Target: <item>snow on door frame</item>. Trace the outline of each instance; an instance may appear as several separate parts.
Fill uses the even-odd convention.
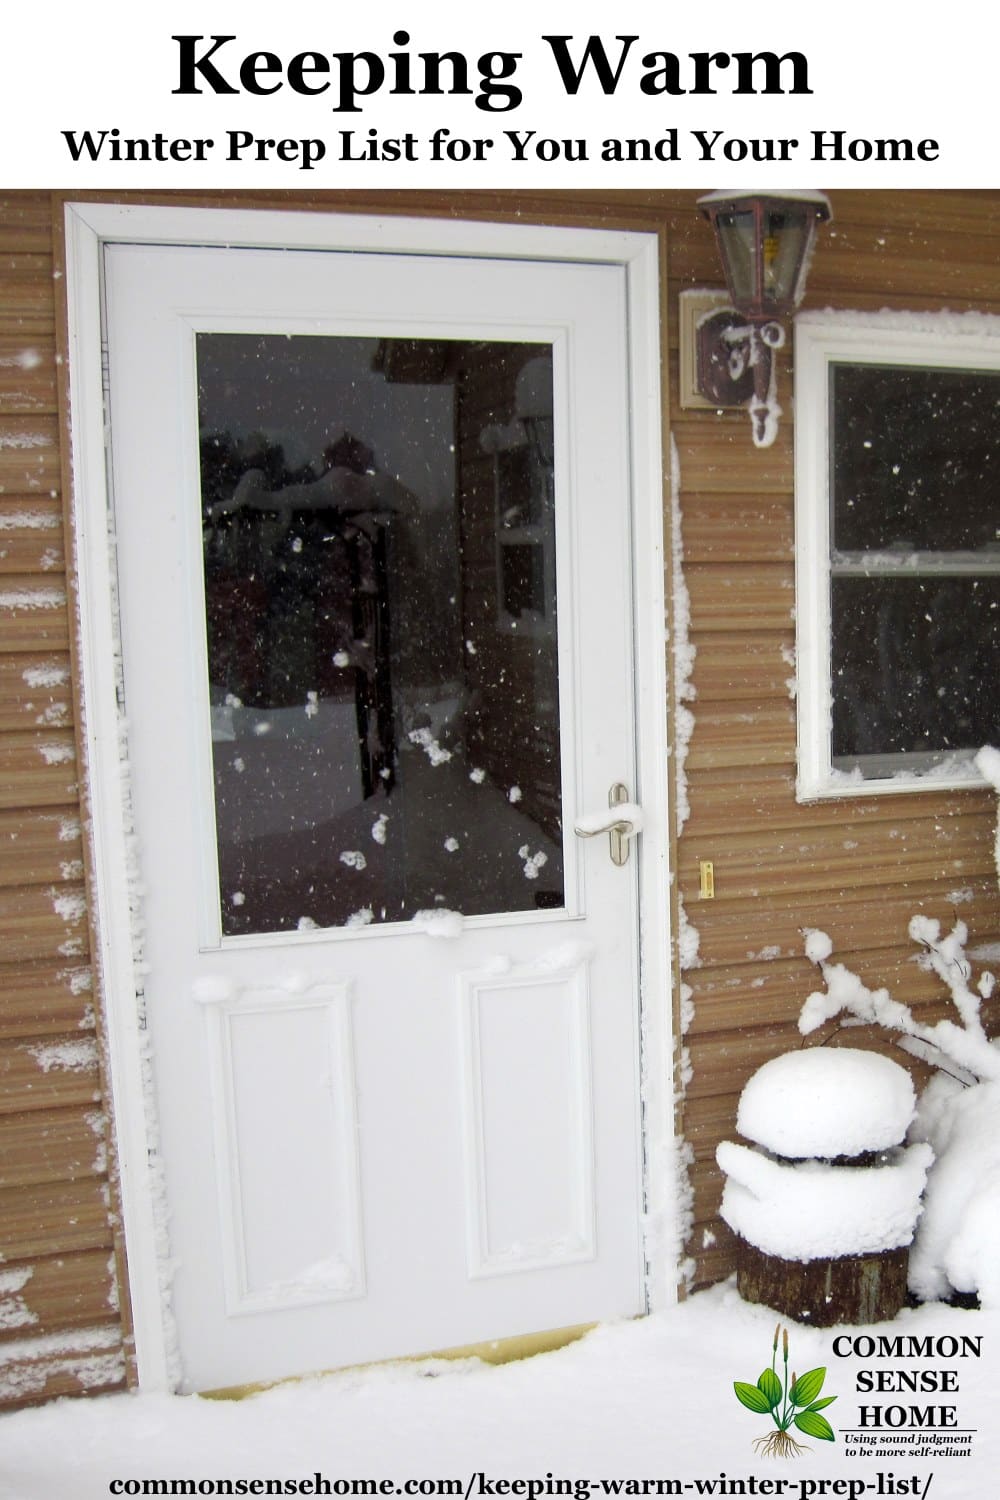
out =
[[[613,264],[623,268],[627,279],[631,446],[637,777],[636,798],[643,804],[645,833],[638,843],[640,882],[643,1120],[645,1165],[647,1292],[651,1311],[675,1301],[679,1242],[673,1161],[672,1018],[670,965],[667,699],[660,373],[661,353],[658,237],[652,233],[315,213],[67,203],[66,230],[74,526],[77,550],[86,788],[91,810],[91,849],[96,926],[95,954],[105,1007],[109,1068],[139,1383],[145,1389],[170,1389],[174,1364],[164,1317],[163,1210],[155,1162],[155,1121],[151,1119],[141,1022],[139,931],[130,876],[130,824],[127,767],[122,763],[116,693],[120,657],[107,503],[111,479],[106,451],[102,363],[102,263],[104,242],[191,244],[438,254]]]

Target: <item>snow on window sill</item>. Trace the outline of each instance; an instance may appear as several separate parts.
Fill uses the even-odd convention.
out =
[[[801,803],[835,799],[920,793],[950,792],[987,789],[988,783],[976,766],[974,750],[940,758],[917,754],[910,756],[856,757],[854,766],[850,769],[835,766],[820,770],[810,771],[800,767],[796,789],[796,799]],[[882,773],[865,775],[864,766],[871,772]]]

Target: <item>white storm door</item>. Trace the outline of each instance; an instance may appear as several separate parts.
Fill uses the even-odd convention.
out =
[[[574,838],[574,818],[607,806],[611,786],[634,788],[625,272],[618,266],[418,255],[112,245],[105,252],[114,517],[131,792],[142,891],[143,979],[169,1234],[172,1298],[185,1389],[227,1386],[641,1312],[643,1296],[636,865],[611,862],[608,837]]]

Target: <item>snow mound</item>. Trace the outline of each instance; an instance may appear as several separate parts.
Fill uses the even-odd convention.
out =
[[[823,1258],[872,1254],[910,1244],[921,1208],[920,1198],[934,1153],[926,1143],[902,1148],[884,1165],[859,1168],[812,1161],[793,1164],[774,1161],[752,1149],[730,1142],[721,1142],[715,1156],[726,1177],[720,1215],[734,1232],[767,1254],[802,1262]]]
[[[453,938],[461,935],[464,927],[464,919],[461,913],[443,907],[419,910],[412,916],[411,925],[418,930],[432,937]]]
[[[975,757],[975,764],[985,780],[1000,793],[1000,752],[995,748],[988,746],[982,748]]]
[[[911,1136],[931,1143],[937,1160],[928,1182],[924,1215],[910,1256],[909,1279],[911,1289],[924,1301],[946,1299],[953,1290],[978,1294],[982,1308],[1000,1309],[1000,1116],[1000,1082],[984,1082],[965,1089],[956,1080],[941,1073],[923,1091]]]
[[[737,1127],[740,1134],[780,1156],[793,1158],[853,1156],[894,1146],[903,1140],[915,1112],[915,1093],[908,1071],[890,1059],[869,1051],[845,1048],[813,1048],[781,1055],[764,1064],[745,1085],[738,1108]]]

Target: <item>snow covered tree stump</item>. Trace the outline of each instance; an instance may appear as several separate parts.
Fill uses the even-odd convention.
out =
[[[908,1072],[888,1058],[865,1050],[817,1048],[784,1055],[765,1064],[747,1083],[740,1100],[736,1127],[755,1147],[722,1142],[716,1157],[726,1176],[721,1215],[737,1236],[737,1287],[744,1300],[763,1303],[798,1321],[824,1326],[843,1322],[862,1323],[893,1318],[905,1300],[908,1251],[920,1211],[922,1191],[933,1155],[927,1144],[901,1145],[915,1110],[915,1095]]]

